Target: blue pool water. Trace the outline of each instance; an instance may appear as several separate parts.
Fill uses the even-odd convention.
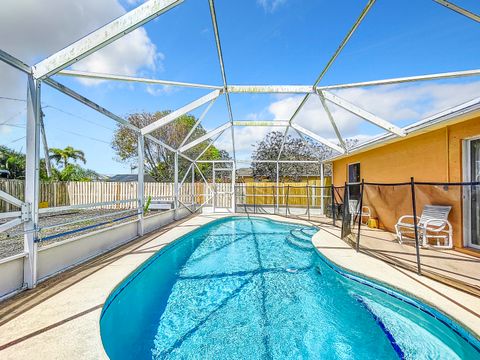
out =
[[[309,241],[317,229],[259,218],[232,217],[213,222],[187,235],[160,251],[124,281],[109,297],[103,309],[100,322],[102,340],[107,354],[113,359],[372,359],[479,359],[478,340],[436,311],[413,300],[352,275],[343,272],[317,253]]]

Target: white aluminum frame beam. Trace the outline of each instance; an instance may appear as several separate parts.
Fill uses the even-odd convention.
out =
[[[42,110],[40,109],[41,114],[40,117],[40,129],[44,154],[45,163],[47,176],[49,179],[52,175],[51,161],[50,157],[48,144],[46,134],[44,123],[44,114]]]
[[[19,70],[28,74],[32,73],[31,72],[31,67],[15,57],[4,51],[0,49],[0,60],[13,67]]]
[[[317,152],[316,150],[311,143],[308,142],[304,134],[294,127],[292,125],[292,129],[296,130],[295,131],[302,140],[306,146],[312,150],[313,154],[316,154]],[[319,163],[321,161],[319,158],[319,156],[316,157],[319,159]]]
[[[50,76],[80,60],[111,43],[138,28],[158,16],[183,2],[183,0],[149,0],[136,8],[109,23],[36,64],[33,68],[33,76],[38,79],[43,79]]]
[[[0,233],[1,233],[8,230],[13,227],[20,225],[23,222],[21,218],[16,218],[14,219],[2,224],[0,224]]]
[[[451,118],[462,115],[474,109],[478,109],[480,105],[480,96],[474,99],[461,104],[442,111],[436,114],[427,117],[413,124],[407,126],[403,128],[407,135],[413,132],[423,129],[424,127],[433,125]],[[381,144],[386,141],[393,139],[392,133],[384,133],[372,139],[357,145],[350,149],[350,152],[354,152],[366,149],[377,144]]]
[[[390,132],[399,136],[407,136],[404,130],[397,126],[361,108],[334,94],[326,91],[324,91],[323,94],[324,98],[329,101],[344,109],[353,114],[358,116],[371,123]]]
[[[29,288],[35,288],[37,281],[37,255],[38,245],[36,241],[38,236],[39,194],[40,187],[39,182],[40,154],[40,121],[41,111],[40,107],[41,99],[41,82],[29,74],[27,86],[27,118],[26,141],[27,146],[26,151],[25,190],[25,200],[28,210],[28,219],[24,223],[24,252],[29,253],[24,262],[24,281]]]
[[[57,75],[102,80],[130,82],[169,86],[173,86],[219,90],[223,89],[223,86],[184,82],[147,78],[128,76],[122,75],[90,72],[65,69],[57,73]],[[433,74],[377,80],[362,82],[321,86],[316,87],[317,90],[326,90],[373,86],[409,82],[434,80],[448,78],[455,78],[473,76],[480,76],[480,68],[474,70],[458,71]],[[309,85],[228,85],[227,88],[228,93],[243,93],[247,94],[264,93],[269,94],[273,93],[300,94],[315,93],[315,90]],[[19,60],[4,52],[0,49],[0,59],[13,66],[25,72],[29,72],[30,67]],[[2,57],[2,52],[5,54],[5,58]],[[6,60],[8,58],[13,60]]]
[[[61,75],[65,76],[83,78],[102,80],[114,81],[131,82],[135,82],[149,84],[169,86],[174,86],[196,88],[211,89],[213,90],[218,89],[222,89],[222,86],[183,82],[165,80],[146,78],[128,76],[112,74],[100,73],[89,72],[72,70],[62,70],[56,75]]]
[[[210,12],[214,34],[217,52],[221,73],[223,84],[225,96],[229,118],[230,123],[233,124],[234,119],[228,90],[227,81],[221,45],[220,38],[217,21],[216,13],[215,9],[214,0],[209,0],[209,4]],[[233,158],[236,159],[236,152],[235,141],[234,128],[232,125],[231,130],[231,134],[232,146]]]
[[[162,141],[150,135],[145,135],[144,138],[152,141],[163,147],[172,152],[175,153],[178,151],[172,147],[168,145]],[[178,155],[191,162],[193,161],[191,158],[183,154],[179,153]]]
[[[288,122],[288,125],[285,130],[280,149],[278,154],[277,161],[280,160],[286,141],[289,129],[295,118],[301,110],[308,100],[311,94],[307,94],[302,100],[301,102]]]
[[[316,87],[317,90],[327,90],[393,84],[408,82],[412,82],[464,77],[475,76],[480,76],[480,69],[440,73],[387,79],[362,82],[321,86]],[[136,77],[112,74],[99,73],[71,70],[62,70],[57,75],[95,79],[153,84],[196,88],[215,89],[222,90],[222,86],[174,81]],[[309,85],[228,85],[226,90],[230,93],[246,93],[250,94],[261,93],[273,93],[300,94],[315,93],[315,90]],[[5,56],[9,57],[12,61],[2,59],[2,52],[0,49],[0,59],[13,66],[25,72],[29,72],[30,67],[19,60],[4,52]]]
[[[0,199],[20,208],[22,208],[23,203],[22,201],[7,193],[1,190],[0,191]]]
[[[44,84],[45,83],[59,91],[67,95],[89,107],[95,110],[109,118],[125,126],[136,132],[141,133],[142,130],[131,124],[126,120],[104,108],[85,97],[79,94],[73,90],[58,82],[50,78],[48,78],[44,80]],[[145,138],[150,140],[164,147],[168,150],[172,152],[176,152],[176,150],[162,141],[150,135],[144,135]],[[186,156],[187,155],[179,154],[184,158],[190,161],[194,161]]]
[[[221,132],[209,143],[195,159],[195,161],[198,161],[207,151],[217,140],[221,136],[222,136],[225,131],[225,130]]]
[[[183,140],[179,146],[179,148],[183,146],[188,140],[197,128],[201,123],[207,114],[210,109],[216,101],[217,101],[218,97],[214,99],[208,104],[208,105],[198,119],[187,135]]]
[[[361,82],[342,84],[333,85],[325,86],[317,86],[317,90],[326,90],[343,89],[361,87],[365,87],[381,85],[397,84],[402,83],[414,82],[423,81],[427,81],[451,78],[457,78],[475,76],[480,76],[480,69],[473,69],[475,70],[458,71],[414,76],[394,78]]]
[[[139,236],[144,236],[144,218],[145,196],[145,191],[144,172],[145,174],[144,165],[144,156],[145,152],[144,141],[144,137],[141,133],[137,133],[137,157],[138,155],[137,162],[137,191],[138,221],[137,232]]]
[[[43,82],[68,96],[99,112],[104,115],[121,124],[135,131],[139,131],[141,130],[131,124],[126,120],[104,108],[85,97],[73,90],[51,78],[47,78]]]
[[[285,127],[289,125],[289,121],[287,120],[271,120],[260,121],[256,120],[252,121],[248,120],[238,120],[233,122],[233,126],[246,127],[250,126],[259,127]]]
[[[341,52],[360,25],[368,13],[371,9],[375,2],[375,0],[369,0],[367,4],[362,11],[360,15],[340,44],[333,55],[316,80],[313,86],[314,88],[318,85],[332,65]]]
[[[190,172],[190,171],[193,167],[193,162],[192,162],[187,169],[187,170],[184,176],[181,181],[179,186],[180,188],[181,189],[183,185],[186,180],[187,177]]]
[[[279,160],[281,161],[273,160],[255,160],[251,159],[253,160],[235,160],[237,161],[229,160],[197,160],[196,163],[277,163],[277,162],[281,164],[282,163],[312,163],[317,164],[320,162],[317,160]]]
[[[345,143],[338,128],[334,118],[326,102],[322,91],[318,91],[318,95],[321,103],[325,112],[326,112],[328,118],[333,128],[338,140],[341,147],[347,152],[347,148]]]
[[[372,7],[376,0],[369,0],[359,16],[334,53],[313,84],[312,89],[315,90],[318,85],[332,65],[341,52],[360,25]],[[302,100],[300,104],[289,121],[290,125],[298,113],[303,107],[311,94],[307,94]],[[280,160],[281,156],[285,143],[288,132],[290,126],[285,129],[284,138],[281,145],[277,159]]]
[[[214,191],[214,190],[212,186],[208,182],[205,177],[203,173],[200,169],[197,164],[197,162],[194,162],[194,166],[196,167],[204,182],[207,186],[207,188],[208,186],[213,193]]]
[[[230,93],[278,93],[297,94],[314,93],[312,86],[306,85],[229,85],[226,90]]]
[[[473,20],[480,23],[480,16],[455,4],[449,1],[443,0],[433,0],[436,2],[441,5],[449,9]]]
[[[227,122],[202,136],[185,145],[180,148],[179,147],[179,152],[184,152],[201,143],[211,138],[217,134],[231,127],[233,125],[229,122]]]
[[[291,127],[296,130],[305,135],[329,147],[330,148],[343,154],[345,153],[345,150],[341,147],[318,135],[309,130],[304,128],[301,126],[297,124],[291,124]]]
[[[188,113],[210,101],[214,100],[221,94],[221,90],[214,90],[206,95],[172,112],[158,120],[146,126],[141,129],[142,134],[145,135],[150,133],[156,130],[161,127],[166,125],[179,117]]]
[[[57,75],[103,80],[131,82],[172,86],[210,89],[215,90],[222,90],[223,86],[184,82],[156,79],[135,77],[122,75],[99,73],[71,70],[62,70]],[[316,87],[317,90],[326,90],[392,84],[410,82],[433,80],[448,78],[455,78],[473,76],[480,76],[480,69],[421,75],[378,80],[362,82],[321,86]],[[315,93],[315,90],[309,85],[228,85],[227,88],[228,93],[245,93],[249,94],[262,93],[270,94],[273,93],[300,94]],[[12,65],[24,71],[28,72],[29,66],[22,63],[20,66]],[[2,60],[1,53],[0,49],[0,58]],[[15,59],[18,65],[19,60]],[[12,62],[4,61],[10,64]]]

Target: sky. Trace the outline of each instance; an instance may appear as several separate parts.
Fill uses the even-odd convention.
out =
[[[312,85],[368,1],[355,0],[216,0],[215,4],[228,84],[255,84]],[[480,68],[480,25],[430,0],[378,0],[319,85],[329,85]],[[222,81],[208,4],[208,0],[186,0],[182,4],[101,50],[72,65],[70,69],[168,80],[220,85]],[[139,5],[143,1],[131,0],[42,0],[3,0],[0,15],[0,48],[32,65]],[[337,90],[337,95],[401,127],[408,125],[430,115],[480,96],[480,77]],[[42,89],[42,102],[48,145],[61,148],[71,145],[86,152],[87,167],[103,174],[130,173],[130,166],[117,160],[110,144],[116,125],[114,121],[82,105],[46,85]],[[81,79],[55,75],[56,79],[116,114],[125,117],[132,113],[176,109],[206,94],[209,90]],[[25,150],[26,94],[26,76],[4,64],[0,64],[0,143],[21,151]],[[231,100],[234,120],[289,120],[303,96],[271,94],[231,94]],[[381,129],[333,105],[328,104],[343,137],[365,140],[382,133]],[[336,142],[332,127],[317,97],[312,96],[294,121],[321,136]],[[272,128],[242,127],[235,128],[237,160],[249,160],[253,146]],[[222,96],[213,105],[202,123],[210,131],[229,120],[225,100]],[[455,0],[456,4],[480,14],[480,2],[473,0]],[[231,136],[227,130],[215,145],[232,152]],[[204,106],[191,113],[197,116],[204,110]]]

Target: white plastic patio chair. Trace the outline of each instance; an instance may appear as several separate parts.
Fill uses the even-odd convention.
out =
[[[429,239],[435,241],[435,247],[449,249],[453,247],[452,234],[452,227],[450,222],[448,221],[448,217],[451,210],[451,206],[425,205],[421,217],[417,217],[417,225],[419,240],[422,246],[426,247],[430,245]],[[397,237],[400,244],[408,239],[408,241],[414,241],[414,231],[413,216],[409,215],[403,215],[398,221],[395,227]]]
[[[359,207],[359,201],[357,200],[349,200],[349,211],[352,216],[351,217],[351,221],[353,225],[356,216],[360,216],[360,222],[362,222],[363,217],[367,217],[367,223],[371,216],[371,211],[369,207],[367,206],[362,206],[361,213]]]

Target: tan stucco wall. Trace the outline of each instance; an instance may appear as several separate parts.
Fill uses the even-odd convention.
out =
[[[361,153],[352,155],[333,162],[334,184],[341,187],[346,181],[348,164],[360,161],[361,171],[361,177],[367,182],[389,183],[410,181],[410,177],[414,177],[415,181],[426,182],[459,182],[463,181],[462,164],[462,140],[480,135],[480,117],[471,119],[422,134],[414,136]],[[420,187],[418,196],[420,200],[417,211],[421,211],[425,203],[448,204],[453,206],[452,212],[449,218],[454,228],[454,243],[456,247],[462,247],[462,209],[460,188],[450,187],[442,192],[442,188],[431,189]],[[395,217],[399,214],[411,214],[411,210],[402,205],[395,209]],[[410,201],[403,201],[404,205]],[[403,196],[409,196],[406,192]]]
[[[361,172],[361,177],[370,182],[396,182],[409,181],[411,176],[414,176],[417,181],[447,181],[447,143],[445,137],[446,129],[440,129],[433,132],[410,138],[372,150],[335,161],[333,164],[335,186],[339,186],[347,180],[347,164],[360,162]]]

